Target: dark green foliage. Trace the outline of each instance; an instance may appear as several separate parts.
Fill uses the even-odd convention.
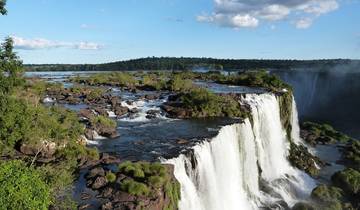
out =
[[[129,177],[121,182],[121,189],[124,191],[137,196],[141,195],[144,196],[149,196],[155,193],[157,189],[162,189],[169,201],[168,205],[165,209],[173,210],[177,209],[178,202],[180,198],[180,185],[172,176],[172,175],[166,166],[160,163],[138,162],[133,162],[127,161],[119,165],[119,172],[128,176]]]
[[[11,94],[14,90],[15,87],[18,86],[24,82],[23,78],[21,76],[23,72],[22,63],[22,62],[18,57],[13,51],[13,40],[10,38],[6,38],[4,43],[1,44],[0,51],[0,97],[4,97],[4,95]]]
[[[352,140],[352,138],[342,133],[337,131],[331,126],[327,124],[319,124],[312,122],[305,122],[302,124],[302,128],[308,131],[309,131],[316,136],[316,138],[324,140],[328,141],[326,142],[329,143],[334,143],[338,142],[345,143],[351,140]]]
[[[290,145],[289,155],[288,158],[291,164],[299,169],[304,171],[310,175],[310,176],[315,177],[319,174],[319,170],[315,164],[322,165],[322,163],[319,158],[311,154],[305,146],[301,145],[295,145],[297,144],[291,142]]]
[[[213,93],[203,88],[193,88],[190,92],[186,93],[181,97],[181,101],[186,109],[190,109],[193,117],[218,117],[222,116],[229,117],[243,117],[247,116],[247,112],[243,111],[238,101],[229,96],[221,96]]]
[[[120,72],[112,72],[114,73],[98,74],[94,74],[88,77],[80,78],[81,77],[76,77],[72,79],[73,82],[84,83],[90,85],[108,85],[124,87],[132,87],[136,85],[137,81],[132,74],[123,72],[119,73]]]
[[[6,0],[0,0],[0,14],[2,15],[6,15],[7,14],[7,10],[5,8],[6,4]]]
[[[356,194],[360,195],[360,172],[356,170],[349,168],[346,169],[338,172],[334,174],[331,178],[332,181],[334,185],[344,190],[344,192],[345,192],[351,195],[356,195]]]
[[[350,167],[352,167],[357,170],[360,171],[360,141],[356,140],[353,140],[346,146],[343,152],[343,155],[346,161],[346,164]]]
[[[354,61],[349,60],[340,59],[330,60],[272,60],[240,59],[224,59],[202,58],[187,58],[183,57],[179,58],[171,57],[150,57],[144,58],[116,62],[103,64],[88,65],[90,64],[78,65],[69,65],[65,64],[59,65],[52,64],[40,65],[26,65],[27,70],[36,71],[122,71],[129,70],[133,71],[146,70],[190,70],[199,67],[203,67],[215,70],[221,69],[230,70],[243,70],[267,68],[272,69],[289,69],[293,67],[298,67],[302,68],[307,67],[319,67],[328,68],[341,64],[348,64]]]
[[[313,190],[311,194],[311,198],[318,202],[323,203],[325,203],[337,201],[341,201],[343,196],[343,192],[340,188],[324,185],[320,185]]]
[[[50,194],[49,187],[43,180],[39,172],[36,170],[27,166],[21,161],[8,161],[0,164],[0,183],[1,187],[0,192],[0,208],[2,209],[15,210],[19,209],[28,210],[46,210],[50,204],[51,199]]]
[[[111,183],[115,182],[116,180],[116,175],[110,171],[106,173],[106,180]]]
[[[137,196],[148,196],[150,192],[150,189],[143,183],[138,182],[131,179],[126,179],[122,181],[121,186],[121,190],[122,190],[129,193],[129,194]]]

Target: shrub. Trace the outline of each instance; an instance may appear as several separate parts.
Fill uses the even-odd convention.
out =
[[[106,173],[106,180],[111,183],[115,182],[116,180],[116,175],[110,171]]]
[[[192,80],[188,79],[183,79],[181,75],[174,75],[172,79],[168,82],[169,90],[174,91],[180,91],[185,92],[190,90],[193,89],[193,84]]]
[[[121,190],[122,190],[132,195],[139,196],[145,196],[149,195],[150,191],[150,190],[145,184],[135,181],[131,179],[126,179],[122,181],[121,186]]]
[[[8,161],[10,162],[0,163],[0,183],[1,187],[0,192],[0,205],[2,209],[17,209],[32,210],[36,209],[43,210],[47,209],[50,204],[50,192],[49,187],[43,180],[39,172],[32,168],[27,167],[23,162],[19,161]]]
[[[116,121],[113,120],[109,118],[99,115],[99,116],[92,117],[90,120],[91,124],[95,126],[97,125],[101,125],[106,127],[115,128],[117,125]]]
[[[163,186],[164,181],[165,182],[164,178],[163,178],[159,176],[151,176],[147,178],[148,182],[150,185],[151,186],[158,188]]]

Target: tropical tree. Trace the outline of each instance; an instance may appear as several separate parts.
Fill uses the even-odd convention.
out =
[[[0,14],[2,15],[6,15],[7,14],[7,10],[5,9],[6,1],[7,0],[0,0]]]

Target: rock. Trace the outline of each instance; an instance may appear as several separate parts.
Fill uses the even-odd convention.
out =
[[[103,191],[102,189],[101,196],[103,198],[111,198],[113,191],[114,190],[110,187],[106,187]]]
[[[113,208],[113,206],[111,202],[108,202],[106,203],[101,206],[101,210],[112,210]]]
[[[80,99],[75,97],[71,95],[69,96],[64,100],[67,102],[67,103],[75,105],[80,103],[82,101]]]
[[[48,158],[53,156],[55,154],[56,150],[56,144],[53,142],[51,142],[43,141],[41,145],[31,145],[23,144],[20,146],[20,150],[23,154],[33,156],[37,155],[40,157],[44,157]]]
[[[139,112],[140,111],[136,108],[134,108],[128,111],[133,114],[134,114]]]
[[[350,195],[359,198],[360,196],[360,172],[356,170],[351,168],[347,168],[347,169],[338,172],[334,174],[331,178],[332,181],[335,186],[340,188]]]
[[[82,117],[89,119],[90,119],[95,116],[95,115],[92,110],[88,109],[81,109],[79,112],[79,116]]]
[[[101,160],[102,163],[105,164],[109,165],[110,164],[114,164],[122,162],[120,160],[120,159],[110,155],[106,153],[102,153]]]
[[[148,119],[155,119],[156,118],[159,113],[160,115],[160,111],[158,110],[150,110],[145,113],[147,114],[146,117]]]
[[[100,115],[107,117],[108,115],[108,113],[106,109],[101,107],[97,107],[96,109],[95,107],[95,111]]]
[[[97,190],[107,185],[107,181],[105,177],[100,176],[96,178],[91,187],[92,189]]]
[[[126,107],[120,106],[122,105],[117,105],[114,109],[114,111],[117,116],[121,116],[127,114],[129,111],[130,110]]]
[[[90,209],[91,208],[91,204],[85,204],[78,207],[79,210],[83,210]]]
[[[159,98],[159,96],[160,95],[156,94],[147,95],[149,94],[145,95],[145,99],[148,100],[154,100]]]
[[[85,136],[81,135],[76,142],[77,142],[77,144],[85,146],[87,145],[87,138]]]
[[[187,140],[183,139],[179,139],[177,142],[177,144],[187,144],[190,142]]]
[[[89,195],[91,194],[85,193],[84,192],[80,194],[82,195],[80,196],[82,200],[87,200],[91,198],[93,196]]]
[[[90,129],[86,128],[88,129],[85,129],[85,133],[84,134],[86,138],[90,140],[94,140],[95,136],[94,135],[94,130]]]
[[[92,169],[87,173],[86,177],[87,179],[92,178],[99,176],[105,176],[105,171],[102,167],[98,166],[99,167],[96,167]]]

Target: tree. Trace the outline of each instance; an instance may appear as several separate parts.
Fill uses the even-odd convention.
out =
[[[40,172],[33,168],[28,166],[22,161],[15,160],[13,161],[8,161],[0,164],[0,183],[1,187],[0,192],[0,209],[6,209],[13,210],[17,209],[30,210],[43,210],[47,209],[51,202],[51,197],[49,187],[44,181],[42,176]]]
[[[1,44],[0,49],[0,96],[8,95],[12,91],[14,87],[20,84],[23,80],[22,76],[23,70],[22,62],[13,50],[13,42],[12,38],[9,37],[5,39],[4,43]]]
[[[6,15],[7,14],[7,10],[5,9],[6,1],[7,0],[0,0],[0,14],[2,15]]]

